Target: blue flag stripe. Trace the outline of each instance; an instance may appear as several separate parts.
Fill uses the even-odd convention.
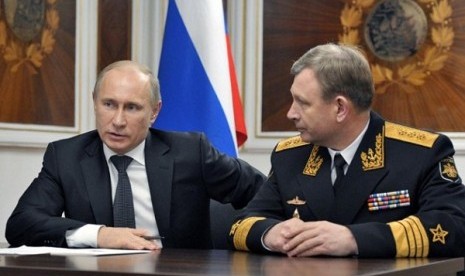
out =
[[[204,132],[215,147],[227,154],[233,156],[237,155],[234,141],[224,112],[220,102],[208,78],[174,1],[169,4],[159,70],[159,78],[163,104],[159,115],[155,123],[156,128],[168,130],[199,131]]]

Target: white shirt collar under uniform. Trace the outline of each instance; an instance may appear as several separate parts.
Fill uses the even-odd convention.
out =
[[[344,173],[346,173],[362,140],[368,128],[370,121],[369,119],[367,123],[367,124],[361,132],[357,137],[349,146],[344,149],[340,151],[336,151],[328,147],[328,151],[331,157],[332,162],[331,167],[331,174],[333,183],[336,177],[336,172],[334,166],[334,157],[337,153],[341,154],[347,164],[344,167]]]

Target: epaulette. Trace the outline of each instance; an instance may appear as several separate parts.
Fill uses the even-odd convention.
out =
[[[278,143],[276,147],[275,152],[278,152],[284,150],[298,147],[310,144],[306,142],[303,142],[300,136],[293,136],[295,137],[288,138],[283,140]]]
[[[419,145],[426,147],[431,148],[436,140],[440,136],[437,134],[409,127],[392,123],[390,122],[385,122],[385,137],[386,137],[414,144]]]

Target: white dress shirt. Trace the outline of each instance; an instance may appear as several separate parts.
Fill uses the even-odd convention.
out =
[[[133,197],[134,205],[136,228],[149,230],[148,235],[159,235],[158,229],[154,213],[145,165],[145,157],[144,153],[145,143],[145,139],[141,144],[129,152],[124,155],[134,158],[127,169],[127,173],[130,180]],[[69,247],[97,247],[97,235],[101,225],[88,224],[80,228],[67,231],[66,236],[67,243]],[[110,160],[110,157],[116,154],[104,144],[103,147],[105,156],[109,169],[111,184],[112,199],[114,200],[118,178],[118,172],[116,168]]]

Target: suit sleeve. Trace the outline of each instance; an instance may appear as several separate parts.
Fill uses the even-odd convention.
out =
[[[74,229],[84,225],[84,223],[62,217],[64,210],[64,197],[59,175],[58,170],[59,164],[57,160],[53,143],[48,145],[44,156],[42,169],[37,178],[35,178],[25,192],[20,198],[16,207],[7,222],[6,231],[6,238],[11,246],[29,245],[36,246],[53,246],[66,247],[65,232],[70,229]]]
[[[417,193],[417,199],[413,199],[418,208],[417,212],[401,220],[390,222],[386,224],[378,223],[371,223],[348,225],[356,239],[361,257],[442,257],[465,256],[465,189],[459,176],[452,157],[454,153],[450,140],[444,136],[441,136],[423,160],[418,160],[419,168],[424,171],[420,174],[424,177],[416,183]]]
[[[235,209],[239,209],[245,207],[255,194],[266,178],[261,172],[246,162],[240,159],[230,157],[220,152],[212,146],[204,135],[200,136],[200,144],[202,171],[203,178],[208,190],[210,197],[222,203],[231,203]]]

